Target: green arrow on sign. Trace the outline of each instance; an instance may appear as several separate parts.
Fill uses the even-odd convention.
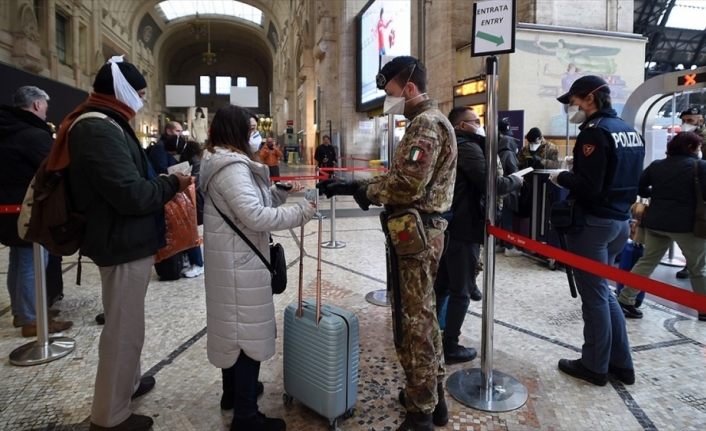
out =
[[[495,43],[497,47],[498,46],[505,42],[501,34],[499,37],[494,35],[480,31],[476,32],[476,37],[487,40],[488,41],[492,43]]]

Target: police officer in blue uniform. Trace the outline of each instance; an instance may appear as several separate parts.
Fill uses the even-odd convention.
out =
[[[569,105],[569,121],[580,125],[580,131],[573,149],[573,170],[553,173],[549,178],[552,182],[570,191],[568,199],[575,202],[575,230],[566,235],[568,251],[605,264],[612,264],[629,237],[629,210],[637,195],[639,177],[642,171],[645,152],[643,141],[635,129],[620,119],[612,108],[608,84],[601,77],[588,75],[576,80],[567,93],[558,98],[559,102]],[[561,359],[558,365],[562,372],[600,386],[606,385],[609,373],[625,384],[634,384],[634,371],[623,313],[606,280],[600,276],[577,270],[575,276],[578,291],[581,297],[584,326],[584,341],[581,358],[575,360]]]

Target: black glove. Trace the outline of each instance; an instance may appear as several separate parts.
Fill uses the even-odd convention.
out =
[[[357,182],[349,182],[332,179],[324,180],[316,184],[317,189],[319,189],[319,195],[326,195],[327,199],[337,195],[354,195],[359,186]]]
[[[359,185],[355,192],[353,194],[354,199],[361,209],[368,212],[369,207],[372,203],[367,196],[367,186],[363,185]]]

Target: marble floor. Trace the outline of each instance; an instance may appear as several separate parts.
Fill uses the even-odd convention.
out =
[[[468,408],[447,396],[451,420],[444,430],[706,430],[706,322],[697,322],[693,310],[665,305],[651,298],[643,306],[645,318],[627,322],[637,376],[636,384],[628,387],[614,380],[604,387],[593,386],[558,372],[557,360],[577,357],[583,340],[580,301],[570,297],[564,274],[528,257],[507,257],[497,253],[496,270],[493,368],[517,378],[527,389],[530,397],[523,407],[506,413],[488,413]],[[0,289],[0,395],[0,430],[87,430],[97,361],[98,338],[102,329],[93,319],[101,311],[99,275],[94,264],[84,264],[81,287],[74,284],[76,257],[64,258],[65,298],[55,305],[63,319],[74,320],[74,327],[63,334],[76,340],[76,349],[66,357],[44,365],[25,367],[10,366],[8,355],[27,342],[12,325],[7,290]],[[360,365],[358,398],[354,416],[339,422],[339,430],[395,430],[404,416],[396,395],[405,382],[392,345],[390,309],[365,302],[367,293],[385,288],[385,264],[383,238],[376,212],[360,213],[350,199],[340,198],[335,238],[346,243],[345,249],[322,249],[322,282],[324,301],[354,311],[360,320]],[[205,313],[203,277],[160,283],[154,274],[146,299],[146,338],[142,359],[143,370],[158,380],[154,391],[132,403],[134,411],[154,417],[156,430],[228,430],[231,414],[220,410],[220,373],[206,358]],[[276,356],[262,365],[261,377],[266,389],[258,404],[265,414],[285,418],[291,431],[328,430],[328,422],[297,402],[285,407],[282,398],[282,340],[279,336]],[[285,306],[296,300],[299,261],[298,230],[275,232],[276,240],[284,244],[290,266],[288,290],[275,298],[279,335]],[[305,297],[313,297],[316,277],[317,221],[308,222],[305,229],[304,283]],[[481,302],[472,302],[464,325],[462,343],[480,349],[482,312]],[[0,278],[4,281],[7,270],[8,248],[0,248]],[[448,366],[448,373],[480,366],[480,358],[469,364]],[[330,218],[322,221],[323,240],[330,240]],[[673,269],[661,270],[666,281],[677,284]],[[323,201],[320,208],[327,210],[329,203]]]

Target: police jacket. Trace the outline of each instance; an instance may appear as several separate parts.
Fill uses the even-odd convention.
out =
[[[164,220],[163,207],[178,191],[179,183],[176,176],[155,176],[146,154],[126,119],[112,111],[102,110],[110,119],[89,118],[74,124],[69,134],[69,151],[70,155],[69,178],[72,199],[78,208],[86,217],[86,229],[80,253],[90,258],[99,266],[109,266],[122,264],[154,255],[163,241],[163,233],[159,230],[159,219]]]
[[[594,113],[579,127],[581,131],[578,136],[573,151],[573,172],[562,172],[556,181],[563,187],[569,190],[569,199],[576,199],[577,203],[588,213],[598,217],[619,220],[628,220],[630,207],[636,200],[640,175],[642,171],[645,152],[644,144],[638,133],[620,118],[611,107]]]
[[[485,138],[476,134],[455,130],[458,150],[457,171],[452,204],[450,222],[448,229],[452,238],[459,240],[482,243],[484,238],[487,163],[484,156]],[[521,188],[521,179],[514,176],[498,176],[496,184],[497,195],[503,195]]]
[[[654,162],[648,166],[640,177],[639,186],[639,193],[641,197],[651,198],[649,208],[642,223],[647,228],[662,231],[679,233],[692,232],[694,221],[695,202],[694,183],[694,163],[698,163],[697,171],[699,176],[700,195],[706,198],[706,161],[700,160],[696,156],[674,155]]]
[[[0,153],[2,157],[0,161],[0,205],[21,205],[27,188],[40,164],[49,153],[52,143],[51,129],[44,121],[31,112],[21,109],[2,105],[0,109]],[[9,246],[31,246],[31,244],[20,239],[17,232],[17,224],[18,214],[0,214],[0,243]]]

